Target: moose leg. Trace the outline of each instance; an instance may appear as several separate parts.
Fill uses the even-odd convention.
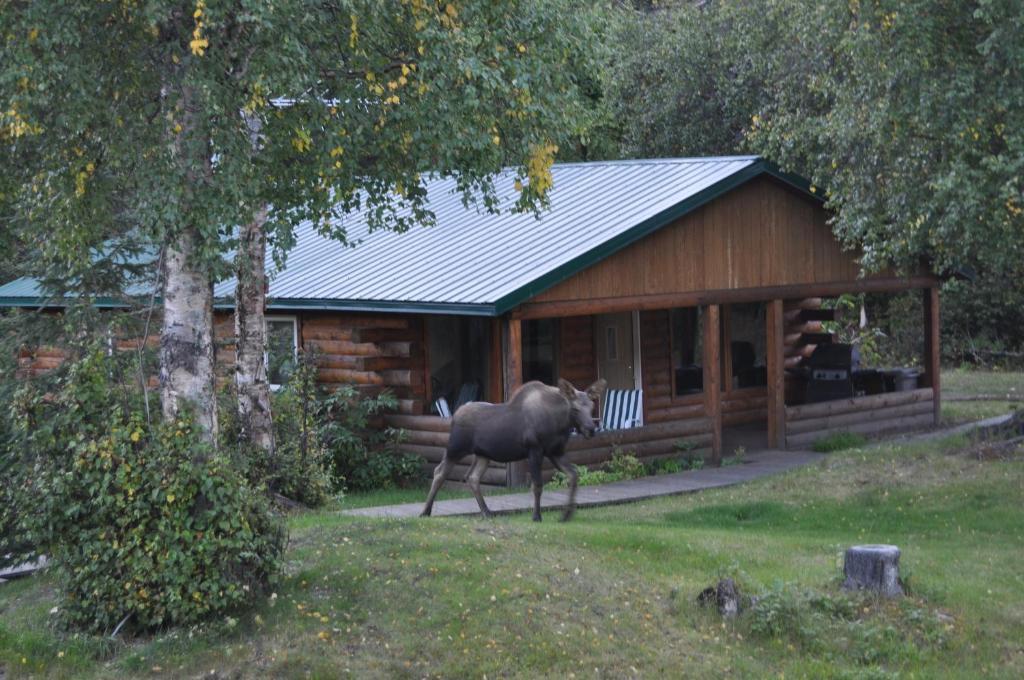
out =
[[[562,517],[562,521],[568,521],[573,517],[576,507],[576,494],[578,478],[578,474],[575,465],[571,463],[564,454],[550,458],[556,469],[565,474],[569,481],[569,497],[568,504],[563,513]]]
[[[532,519],[536,522],[542,521],[541,512],[541,497],[543,485],[541,470],[543,455],[538,451],[531,451],[529,457],[529,463],[534,501],[534,511]]]
[[[487,458],[477,455],[474,463],[470,470],[468,477],[468,484],[477,501],[480,508],[481,512],[484,517],[492,517],[493,513],[489,509],[486,504],[480,490],[480,481],[490,462]]]
[[[445,456],[435,469],[432,485],[425,504],[420,516],[425,517],[431,515],[433,503],[436,495],[445,481],[455,464],[455,461]]]

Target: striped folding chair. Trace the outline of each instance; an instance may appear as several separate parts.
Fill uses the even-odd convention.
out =
[[[440,397],[434,402],[435,409],[442,418],[449,419],[453,416],[452,415],[447,399],[444,397]]]
[[[643,426],[642,403],[642,390],[607,390],[602,409],[600,431],[626,429]]]

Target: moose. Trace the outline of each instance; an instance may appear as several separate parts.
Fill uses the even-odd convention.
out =
[[[528,461],[534,500],[533,521],[541,521],[540,503],[543,484],[541,468],[545,456],[569,479],[569,501],[561,519],[566,522],[574,515],[578,474],[565,452],[566,444],[574,429],[585,437],[592,437],[597,427],[592,411],[606,390],[606,380],[598,380],[585,391],[577,390],[568,380],[560,379],[556,388],[534,380],[525,384],[505,403],[470,402],[460,407],[454,415],[446,452],[434,473],[432,485],[421,516],[430,516],[435,497],[454,465],[468,456],[476,456],[468,475],[468,483],[484,517],[493,516],[480,492],[480,479],[491,462]]]

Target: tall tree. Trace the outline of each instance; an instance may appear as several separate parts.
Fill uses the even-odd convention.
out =
[[[0,5],[5,40],[0,45],[0,149],[7,174],[0,199],[16,228],[53,234],[43,248],[53,262],[71,261],[72,273],[89,269],[81,255],[118,233],[163,246],[161,393],[166,418],[190,408],[211,439],[216,430],[213,370],[212,284],[230,271],[222,255],[234,247],[256,263],[262,234],[280,260],[292,244],[296,223],[311,219],[323,233],[345,239],[343,213],[360,208],[376,226],[401,230],[431,220],[423,189],[427,171],[456,178],[459,190],[494,206],[490,175],[507,164],[521,167],[523,208],[543,198],[556,145],[576,130],[580,117],[572,68],[589,42],[584,8],[571,0],[432,2],[424,0],[282,0],[278,2],[126,1],[55,6],[47,3],[7,2]],[[258,149],[252,145],[250,120],[260,121]],[[266,208],[263,229],[234,229],[260,222]]]

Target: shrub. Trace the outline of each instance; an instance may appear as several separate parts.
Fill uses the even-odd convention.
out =
[[[578,486],[589,486],[609,483],[625,479],[620,475],[614,474],[606,470],[590,470],[585,466],[581,465],[577,466],[578,480],[577,482]],[[568,479],[562,472],[556,472],[548,486],[551,488],[568,488]]]
[[[123,357],[108,357],[101,347],[74,363],[43,392],[26,383],[16,409],[17,416],[12,439],[32,452],[31,485],[20,498],[33,510],[27,524],[35,543],[52,557],[58,577],[63,617],[72,626],[95,632],[108,632],[124,620],[129,628],[144,629],[194,622],[229,610],[255,598],[273,579],[284,544],[284,528],[271,514],[263,489],[253,487],[235,467],[231,453],[218,453],[202,442],[188,417],[149,427],[134,395],[116,382]]]
[[[682,458],[666,458],[649,461],[645,461],[644,464],[646,474],[651,475],[672,474],[684,471],[685,469]]]
[[[642,462],[636,457],[635,453],[616,447],[613,451],[611,459],[605,468],[607,472],[615,476],[619,479],[633,479],[642,477],[646,475],[646,471]]]
[[[832,433],[816,440],[812,445],[812,449],[817,452],[826,453],[863,446],[867,441],[866,437],[860,434],[846,431],[841,431]]]
[[[402,453],[397,448],[401,438],[401,432],[392,428],[376,429],[369,427],[371,418],[398,405],[391,393],[385,392],[375,398],[361,397],[355,388],[346,385],[341,387],[322,400],[318,407],[319,428],[318,436],[326,452],[327,462],[336,485],[350,491],[364,491],[405,486],[420,474],[420,458]]]
[[[704,468],[704,460],[702,456],[698,455],[688,455],[676,457],[658,459],[644,462],[646,474],[653,475],[673,474],[689,470],[698,470]]]

